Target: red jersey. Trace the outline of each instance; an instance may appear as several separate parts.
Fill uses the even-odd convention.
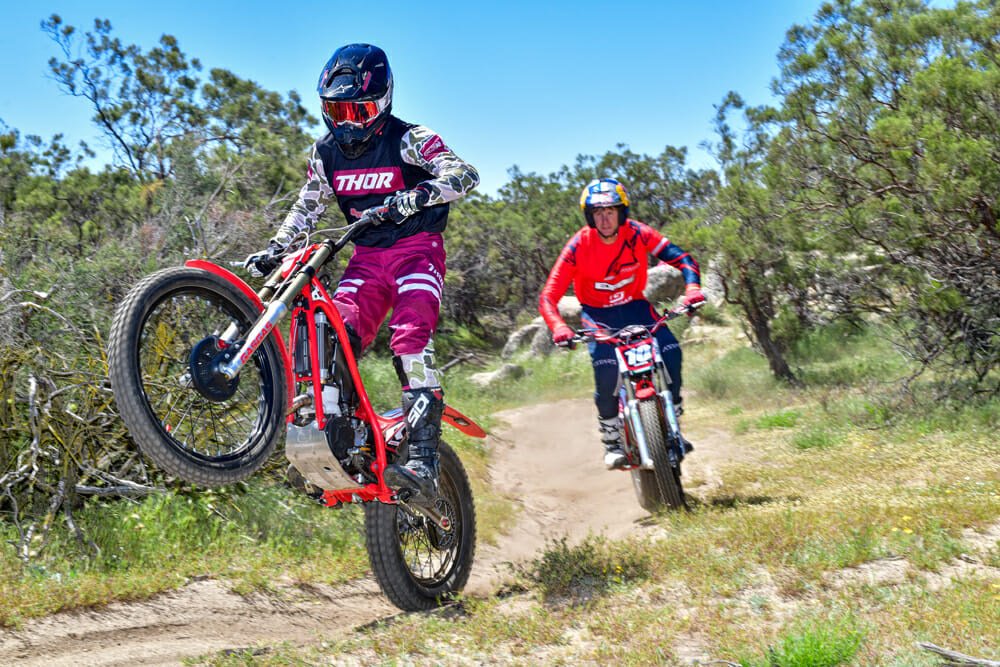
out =
[[[595,228],[585,227],[578,231],[564,247],[550,273],[540,296],[539,310],[551,330],[564,323],[558,313],[557,304],[572,281],[577,299],[584,305],[595,307],[607,307],[621,305],[643,297],[643,291],[647,282],[648,258],[652,254],[683,272],[686,283],[700,283],[697,263],[689,255],[646,224],[629,219],[620,227],[614,243],[604,244]]]

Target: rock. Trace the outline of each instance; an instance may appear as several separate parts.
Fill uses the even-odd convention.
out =
[[[524,368],[516,364],[510,363],[504,363],[497,371],[477,373],[469,376],[469,381],[478,387],[482,388],[486,388],[498,382],[511,379],[516,379],[522,377],[525,373]]]
[[[662,262],[647,271],[647,284],[643,293],[645,298],[652,304],[672,302],[684,294],[685,286],[683,275],[680,271]]]
[[[551,333],[541,317],[537,317],[530,323],[513,332],[508,338],[501,353],[501,358],[508,359],[512,357],[523,347],[528,346],[530,353],[534,355],[550,353],[555,347],[551,340]],[[575,329],[581,327],[582,307],[576,297],[567,295],[560,299],[557,307],[562,318],[568,326]]]

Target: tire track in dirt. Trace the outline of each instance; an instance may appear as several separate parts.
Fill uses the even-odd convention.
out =
[[[275,582],[276,594],[237,595],[216,580],[201,580],[144,601],[111,604],[101,608],[66,612],[26,622],[21,629],[0,631],[0,662],[32,667],[148,665],[178,665],[184,658],[278,642],[313,644],[323,636],[335,637],[380,620],[387,620],[402,613],[382,596],[375,581],[369,578],[338,586],[297,586],[290,582]],[[566,537],[571,544],[593,532],[613,539],[657,529],[636,501],[629,473],[605,471],[592,399],[573,399],[509,410],[496,415],[505,425],[488,437],[491,450],[490,481],[495,490],[509,498],[519,509],[514,528],[494,545],[479,544],[467,594],[488,596],[501,584],[507,571],[503,564],[533,558],[548,542]],[[711,487],[722,483],[715,471],[733,455],[723,432],[687,432],[698,448],[685,463],[685,484],[692,477]]]

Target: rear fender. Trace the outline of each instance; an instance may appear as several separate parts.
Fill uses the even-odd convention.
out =
[[[251,300],[260,313],[265,308],[260,298],[247,283],[230,271],[211,262],[203,260],[188,260],[184,266],[200,269],[214,274],[224,279],[232,284]],[[295,383],[292,374],[292,363],[287,347],[279,330],[275,328],[270,331],[275,338],[282,357],[282,364],[284,368],[286,380],[286,389],[290,406],[294,395]]]
[[[470,419],[450,406],[446,404],[442,419],[460,431],[472,437],[482,438],[486,436],[486,431]]]

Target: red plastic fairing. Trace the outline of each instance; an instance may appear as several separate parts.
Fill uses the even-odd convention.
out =
[[[486,432],[482,428],[449,405],[446,405],[442,419],[462,432],[473,437],[482,438],[486,436]]]
[[[208,261],[200,260],[190,260],[185,262],[185,266],[204,270],[219,276],[230,282],[248,297],[259,310],[263,311],[263,304],[257,294],[240,278],[226,269]],[[286,378],[286,385],[289,403],[292,399],[295,385],[292,375],[292,367],[291,359],[281,333],[277,328],[273,328],[271,333],[275,338],[282,357]]]

